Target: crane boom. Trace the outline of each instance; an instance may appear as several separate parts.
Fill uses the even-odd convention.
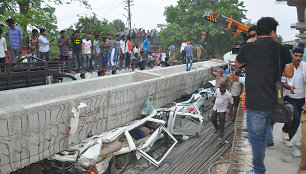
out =
[[[228,17],[224,16],[219,14],[220,15],[215,14],[215,12],[211,11],[205,11],[204,15],[202,16],[205,18],[209,21],[213,22],[224,27],[225,28],[231,30],[234,34],[235,39],[237,35],[245,33],[245,35],[248,31],[249,27],[233,19],[232,16]]]

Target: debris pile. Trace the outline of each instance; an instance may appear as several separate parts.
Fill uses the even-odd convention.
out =
[[[46,174],[52,167],[58,169],[60,166],[68,165],[70,167],[60,167],[63,172],[74,170],[81,172],[101,173],[121,173],[125,171],[137,170],[141,173],[200,173],[208,169],[208,165],[214,162],[232,145],[228,143],[232,141],[234,129],[232,123],[227,120],[226,131],[223,141],[216,143],[217,136],[212,133],[213,127],[207,122],[208,118],[204,118],[203,115],[208,116],[210,108],[209,103],[211,98],[214,94],[214,82],[212,81],[190,95],[185,95],[185,100],[170,104],[170,105],[156,110],[148,98],[144,106],[141,111],[140,119],[132,122],[127,125],[91,137],[76,145],[71,144],[67,149],[56,154],[48,159],[49,163],[43,166],[43,170]],[[180,146],[175,147],[178,142],[177,138],[185,140]],[[72,127],[77,129],[77,119],[75,123]],[[132,159],[137,159],[131,165]]]

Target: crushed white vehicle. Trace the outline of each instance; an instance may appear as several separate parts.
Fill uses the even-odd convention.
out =
[[[200,87],[196,92],[189,96],[189,97],[186,101],[182,101],[178,103],[174,103],[171,105],[166,106],[162,108],[158,109],[158,113],[156,117],[163,120],[167,121],[167,127],[172,135],[191,135],[189,136],[195,135],[201,130],[203,121],[204,120],[203,115],[206,111],[210,109],[209,104],[211,99],[214,95],[215,80],[212,80],[203,85],[201,89]]]
[[[77,145],[72,146],[65,150],[52,156],[50,160],[54,160],[62,162],[70,162],[81,171],[86,171],[89,167],[93,167],[92,172],[100,174],[105,173],[107,170],[111,173],[121,173],[127,165],[128,159],[124,155],[134,151],[138,160],[143,157],[152,163],[153,165],[158,166],[166,157],[171,151],[177,143],[177,141],[173,135],[165,127],[166,122],[163,120],[155,119],[154,117],[158,112],[154,109],[150,115],[140,120],[136,120],[125,126],[106,132],[100,134],[89,138]],[[156,157],[151,156],[146,152],[150,151],[154,144],[158,140],[164,141],[166,143],[171,141],[171,145],[167,145],[167,149],[162,156]],[[110,162],[115,156],[121,156],[121,161],[117,160]],[[115,163],[122,162],[117,168]]]
[[[151,163],[156,166],[160,165],[178,142],[173,135],[186,135],[190,136],[195,135],[201,130],[203,121],[203,113],[209,109],[209,103],[214,94],[214,89],[215,81],[209,81],[187,98],[185,100],[157,110],[153,106],[147,98],[141,114],[145,118],[136,120],[124,126],[91,137],[85,140],[81,143],[77,145],[70,145],[69,148],[54,155],[49,159],[65,163],[70,162],[79,171],[92,172],[100,174],[105,173],[120,173],[124,171],[131,159],[131,152],[133,152],[138,160],[143,157]],[[157,154],[154,152],[156,148],[161,149],[157,144],[165,144],[166,146],[162,152]],[[87,107],[76,102],[76,113],[72,119],[77,119],[77,112],[80,107]],[[70,125],[71,129],[76,129],[78,124],[76,122]],[[69,138],[73,137],[72,133]]]

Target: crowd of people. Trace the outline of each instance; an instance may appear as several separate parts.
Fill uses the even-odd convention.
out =
[[[220,67],[219,71],[215,73],[214,68],[211,68],[211,74],[216,77],[216,84],[215,95],[210,106],[214,105],[211,120],[215,128],[214,132],[218,132],[218,139],[221,140],[224,133],[224,125],[226,112],[234,121],[237,113],[237,108],[240,101],[239,97],[245,86],[245,94],[240,96],[245,96],[246,118],[249,144],[251,144],[253,157],[252,162],[253,169],[245,173],[249,174],[266,174],[266,169],[264,164],[265,152],[265,148],[274,148],[273,131],[272,132],[275,119],[271,119],[277,99],[276,82],[281,80],[284,90],[284,99],[294,107],[293,120],[284,124],[281,131],[282,141],[285,145],[292,149],[294,158],[301,156],[300,167],[296,174],[306,174],[306,142],[305,138],[306,134],[306,114],[303,113],[306,111],[305,97],[306,71],[305,73],[306,65],[303,61],[304,48],[296,48],[290,51],[287,47],[275,41],[278,23],[274,18],[268,17],[263,17],[258,21],[256,26],[251,26],[248,32],[247,43],[240,49],[235,62],[236,68],[229,68],[230,75],[226,75],[226,71],[227,67]],[[298,130],[301,122],[302,135],[300,149],[296,149],[300,145],[294,145],[292,141]],[[244,71],[246,76],[242,75]],[[217,122],[218,117],[219,123]]]
[[[157,31],[155,30],[150,30],[152,31],[148,30],[146,31],[145,29],[141,28],[137,29],[136,27],[134,30],[133,28],[131,35],[132,33],[132,39],[138,39],[142,40],[146,39],[146,37],[150,35],[152,37],[152,41],[155,42],[158,40],[159,40],[157,33]]]
[[[156,30],[150,32],[148,29],[147,33],[144,29],[133,29],[130,35],[125,35],[125,33],[119,30],[114,38],[111,34],[103,32],[99,35],[95,35],[93,40],[90,35],[86,35],[83,40],[80,36],[80,32],[76,29],[74,33],[67,37],[65,30],[60,31],[60,36],[58,39],[52,38],[48,40],[47,37],[48,33],[47,29],[33,29],[31,34],[24,39],[22,30],[15,25],[15,21],[12,19],[7,19],[7,23],[9,27],[5,34],[9,41],[10,55],[7,54],[6,38],[1,37],[0,44],[0,63],[16,63],[22,59],[22,48],[26,46],[28,58],[27,61],[36,62],[37,60],[50,61],[50,43],[55,42],[59,49],[59,55],[60,61],[71,65],[71,72],[79,72],[82,70],[86,72],[93,70],[99,71],[101,69],[109,71],[116,69],[127,69],[132,71],[136,68],[142,70],[152,68],[155,66],[165,67],[187,62],[187,70],[191,69],[193,59],[192,52],[195,51],[190,41],[182,43],[181,52],[184,57],[182,61],[177,61],[175,58],[175,45],[170,45],[168,51],[159,49],[153,50],[149,48],[152,41],[157,40],[157,34]],[[198,56],[198,62],[202,50],[206,51],[199,43]],[[136,39],[138,42],[133,43]],[[144,42],[141,44],[141,39]],[[3,67],[1,71],[4,71]]]

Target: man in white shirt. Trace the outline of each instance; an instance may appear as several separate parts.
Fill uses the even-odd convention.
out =
[[[292,78],[284,77],[283,75],[282,80],[283,86],[284,88],[289,90],[289,91],[286,97],[285,95],[285,100],[292,104],[294,107],[294,117],[291,123],[287,124],[284,124],[283,128],[282,129],[282,137],[283,141],[282,142],[286,144],[288,146],[293,146],[293,145],[290,141],[294,136],[295,135],[300,124],[300,120],[302,111],[302,108],[305,102],[305,94],[304,85],[305,81],[304,78],[304,74],[306,63],[302,62],[303,56],[303,50],[299,48],[295,48],[292,52],[292,61],[294,68],[294,75]]]
[[[166,59],[166,54],[163,50],[161,57],[161,60],[162,64],[165,63]]]
[[[218,138],[219,141],[222,140],[224,134],[224,130],[225,124],[226,113],[229,107],[229,110],[227,114],[227,115],[231,115],[233,107],[233,98],[231,94],[226,88],[227,88],[227,84],[223,82],[222,82],[219,87],[219,88],[216,89],[214,96],[211,103],[210,102],[210,106],[212,106],[214,101],[215,101],[215,105],[213,106],[212,117],[211,115],[211,120],[215,128],[214,132],[215,134],[218,130],[219,131]],[[217,123],[217,118],[219,118],[219,126]]]
[[[5,39],[2,35],[2,31],[3,32],[1,28],[0,29],[0,64],[5,63],[6,63],[7,48],[6,37]],[[5,67],[6,66],[2,65],[0,67],[0,72],[4,72],[5,71]]]
[[[86,36],[85,40],[84,38],[82,42],[83,50],[84,50],[82,54],[83,58],[83,68],[87,71],[89,71],[90,60],[93,52],[92,49],[91,37],[90,35],[86,35]]]
[[[125,40],[125,35],[123,35],[121,36],[120,45],[120,55],[119,68],[122,69],[123,67],[124,62],[126,54],[128,51],[127,44]]]
[[[41,34],[38,39],[39,47],[39,55],[40,59],[47,61],[50,61],[49,46],[49,44],[55,40],[55,38],[53,38],[49,41],[46,37],[47,31],[46,29],[40,29],[40,32]]]
[[[138,45],[136,45],[133,49],[135,59],[137,59],[139,55],[140,51],[140,49]]]
[[[186,51],[184,49],[187,44],[187,42],[185,39],[184,41],[181,45],[180,51],[182,55],[182,64],[185,64],[186,62]]]

